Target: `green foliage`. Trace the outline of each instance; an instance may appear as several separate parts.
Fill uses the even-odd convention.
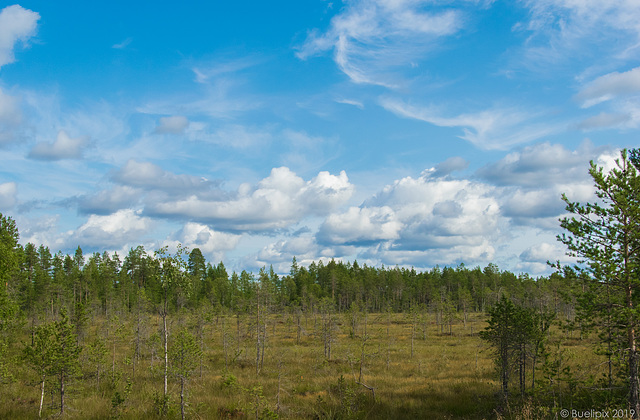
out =
[[[114,419],[120,418],[121,415],[124,410],[125,404],[131,392],[132,384],[131,380],[127,380],[127,382],[122,393],[116,390],[111,400],[111,418]]]
[[[0,213],[0,289],[5,288],[7,284],[12,278],[19,266],[19,254],[17,253],[19,236],[18,229],[15,222],[12,218],[5,216]]]
[[[225,389],[229,389],[233,390],[238,388],[239,386],[238,381],[236,376],[230,373],[225,368],[225,370],[222,375],[221,384],[221,388]]]
[[[171,362],[171,370],[172,374],[181,379],[188,379],[198,367],[200,359],[202,353],[195,337],[187,329],[180,329],[174,338],[169,350],[169,355]]]
[[[366,409],[373,407],[373,402],[364,394],[356,383],[352,383],[346,380],[342,374],[336,383],[330,386],[329,393],[330,399],[326,401],[323,397],[318,397],[315,407],[317,417],[323,419],[358,419],[366,417]]]
[[[155,391],[153,395],[153,412],[157,415],[163,417],[167,417],[171,416],[174,411],[169,394],[164,395],[157,391]]]
[[[566,209],[573,216],[561,219],[561,226],[569,232],[558,236],[558,240],[567,246],[569,255],[579,258],[579,262],[573,267],[583,281],[584,291],[578,299],[581,317],[586,323],[599,329],[600,337],[606,345],[605,351],[609,358],[610,372],[607,387],[613,390],[614,380],[611,368],[615,363],[616,349],[626,349],[626,373],[630,407],[640,413],[640,381],[638,374],[637,330],[640,325],[640,313],[638,309],[638,297],[640,293],[640,278],[638,274],[640,267],[640,174],[634,162],[629,160],[627,151],[623,150],[613,169],[607,172],[592,162],[589,171],[596,188],[597,202],[583,204],[570,201],[565,194]],[[639,156],[636,149],[631,154],[635,160]],[[562,269],[558,262],[555,267]]]
[[[527,362],[533,355],[537,355],[541,348],[546,332],[550,326],[552,316],[539,314],[531,309],[515,305],[510,299],[503,295],[498,303],[489,310],[488,326],[479,333],[480,337],[491,345],[493,349],[501,383],[501,395],[506,399],[509,394],[510,374],[517,369],[519,374],[520,390],[522,396],[526,390],[525,385]],[[535,370],[535,365],[531,368]]]

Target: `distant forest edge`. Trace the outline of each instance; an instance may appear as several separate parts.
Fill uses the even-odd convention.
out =
[[[170,304],[177,308],[194,308],[204,304],[239,310],[254,300],[258,289],[269,296],[274,309],[281,310],[292,307],[311,308],[323,300],[330,300],[340,312],[347,310],[355,303],[369,312],[405,312],[416,306],[427,306],[443,313],[460,312],[483,312],[505,295],[518,304],[561,311],[569,316],[573,312],[572,289],[576,284],[573,270],[534,279],[527,275],[502,271],[494,264],[469,269],[463,263],[456,267],[436,267],[427,271],[395,267],[375,267],[334,260],[313,262],[307,267],[299,265],[294,256],[289,275],[277,275],[272,268],[261,268],[257,274],[246,271],[228,273],[223,262],[213,264],[205,259],[199,248],[188,250],[181,248],[171,256],[182,270],[186,280],[173,290]],[[161,304],[162,297],[161,255],[166,257],[168,249],[148,253],[143,246],[132,248],[122,261],[117,253],[97,252],[87,257],[79,246],[74,254],[52,253],[47,246],[28,243],[24,247],[18,244],[18,230],[13,219],[0,215],[0,228],[2,232],[2,277],[7,297],[11,296],[22,312],[26,314],[43,307],[60,308],[65,305],[72,309],[78,304],[106,314],[113,310],[132,310],[142,297],[153,304]]]

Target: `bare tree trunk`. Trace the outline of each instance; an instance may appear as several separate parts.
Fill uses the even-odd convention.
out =
[[[259,293],[256,298],[256,376],[260,375],[259,374],[260,368],[260,314]]]
[[[43,404],[44,396],[45,378],[44,374],[43,376],[41,386],[41,396],[39,410],[39,417],[41,417],[42,408]]]
[[[166,318],[167,317],[166,310],[166,306],[162,316],[163,320],[164,352],[164,357],[165,361],[164,370],[164,381],[163,396],[166,398],[168,391],[168,384],[167,380],[168,376],[168,334]]]
[[[638,368],[638,356],[636,346],[636,336],[632,316],[630,314],[628,324],[628,339],[629,351],[628,355],[629,361],[629,403],[630,409],[634,410],[633,418],[636,419],[640,417],[640,400],[639,391]],[[630,284],[627,288],[627,306],[633,310],[632,291]]]
[[[228,357],[227,346],[226,321],[226,315],[222,317],[222,332],[223,348],[225,360],[225,368],[229,367],[228,366]]]
[[[181,377],[181,388],[180,392],[181,404],[181,416],[182,420],[186,419],[185,418],[185,409],[184,390],[184,385],[185,381],[184,377]]]
[[[60,378],[60,397],[61,405],[60,414],[62,415],[64,412],[64,373],[61,373]]]

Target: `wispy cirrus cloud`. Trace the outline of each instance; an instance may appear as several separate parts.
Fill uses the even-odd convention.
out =
[[[124,49],[130,45],[133,40],[133,38],[129,37],[120,42],[113,45],[112,46],[113,49]]]
[[[298,49],[297,56],[302,59],[333,50],[333,57],[336,64],[354,83],[379,85],[391,88],[397,87],[401,81],[393,72],[399,68],[411,66],[413,61],[424,57],[427,51],[436,47],[435,40],[458,32],[463,25],[462,12],[451,8],[436,8],[431,1],[395,1],[385,0],[363,1],[359,0],[347,3],[344,9],[332,18],[329,28],[323,33],[317,30],[311,31],[306,40]]]
[[[442,111],[434,106],[416,106],[400,100],[388,98],[380,98],[380,106],[401,117],[419,120],[442,127],[459,127],[464,132],[459,137],[483,149],[506,149],[517,144],[529,142],[566,129],[564,123],[555,124],[542,121],[541,115],[512,109],[495,108],[472,113],[465,113],[450,117],[444,116]]]
[[[562,63],[572,60],[586,58],[590,61],[597,57],[599,66],[604,60],[617,61],[637,58],[640,53],[640,4],[632,0],[614,1],[610,2],[594,0],[575,1],[571,0],[522,0],[521,2],[529,11],[528,20],[519,23],[513,29],[527,31],[529,36],[523,50],[522,58],[525,65],[541,69],[551,63]]]

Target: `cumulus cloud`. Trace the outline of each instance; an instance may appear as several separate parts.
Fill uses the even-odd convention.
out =
[[[0,184],[0,210],[5,210],[5,211],[14,207],[17,201],[16,197],[17,193],[17,188],[15,182],[9,182],[7,183]]]
[[[431,2],[427,1],[394,1],[384,0],[358,1],[348,2],[343,10],[332,18],[329,29],[323,34],[316,30],[310,32],[306,40],[297,52],[297,56],[302,59],[332,50],[335,63],[354,83],[364,83],[392,87],[396,86],[398,81],[391,74],[393,69],[411,65],[412,61],[423,56],[435,46],[436,39],[456,33],[461,29],[463,20],[460,12],[453,9],[428,10]]]
[[[35,35],[37,27],[37,23],[40,18],[39,14],[18,5],[13,5],[4,8],[0,13],[0,67],[15,61],[14,52],[15,45],[18,41],[25,45],[29,39]]]
[[[586,140],[577,150],[569,150],[558,144],[542,143],[507,154],[503,159],[479,169],[475,175],[498,187],[494,196],[501,202],[501,213],[514,225],[528,226],[557,231],[559,217],[565,214],[565,204],[561,199],[562,194],[566,194],[570,200],[583,202],[595,199],[593,183],[588,173],[589,162],[593,161],[607,170],[611,169],[614,163],[616,151],[603,147],[595,148]]]
[[[399,239],[399,232],[403,225],[400,221],[396,220],[396,215],[390,207],[382,206],[384,207],[364,208],[351,207],[346,213],[329,215],[320,228],[318,234],[318,239],[321,243],[338,244],[356,244],[361,245],[381,241]]]
[[[463,179],[458,180],[447,177],[434,177],[428,170],[420,178],[406,177],[386,186],[377,194],[364,202],[360,208],[351,208],[343,213],[327,217],[318,234],[318,240],[324,245],[349,245],[370,246],[362,255],[367,258],[379,260],[386,264],[414,264],[421,260],[419,265],[456,262],[463,259],[467,262],[490,258],[496,252],[490,242],[501,236],[500,209],[499,204],[493,196],[493,187],[481,183]]]
[[[496,254],[495,248],[488,239],[480,240],[464,245],[454,245],[444,248],[416,249],[398,249],[389,243],[384,243],[361,254],[363,257],[389,265],[425,267],[437,265],[455,265],[460,263],[473,264],[492,262]]]
[[[82,153],[88,142],[88,137],[84,136],[76,138],[71,138],[64,130],[60,130],[55,141],[51,143],[44,142],[36,144],[29,153],[29,157],[34,159],[47,160],[78,159],[82,157]]]
[[[515,185],[527,187],[533,187],[550,186],[560,184],[589,182],[588,167],[590,161],[603,154],[610,154],[611,152],[604,148],[595,148],[587,140],[579,148],[573,151],[566,149],[562,144],[551,144],[547,142],[525,147],[521,150],[508,153],[503,159],[483,167],[477,173],[480,177],[498,185]]]
[[[110,215],[91,215],[87,221],[70,235],[66,242],[70,244],[78,244],[82,246],[102,248],[107,247],[121,248],[126,244],[139,244],[141,240],[151,229],[153,225],[152,220],[146,217],[141,216],[138,212],[131,209],[124,209],[116,212]]]
[[[353,189],[344,170],[337,176],[323,171],[309,181],[305,181],[286,167],[272,169],[270,176],[260,181],[256,187],[242,184],[233,198],[224,200],[203,198],[195,194],[183,200],[169,200],[148,204],[146,210],[148,214],[158,216],[188,218],[215,226],[218,230],[235,231],[266,231],[285,228],[308,216],[316,214],[322,215],[342,204],[352,195]]]
[[[196,191],[203,191],[212,187],[213,182],[204,178],[183,174],[175,174],[165,170],[157,165],[147,162],[138,162],[131,159],[122,167],[111,174],[111,179],[116,182],[125,185],[142,188],[146,190],[151,190],[156,189],[161,191],[172,192],[188,193]]]
[[[443,162],[439,163],[436,167],[429,171],[431,176],[438,177],[442,177],[448,175],[453,172],[463,170],[467,168],[469,164],[469,162],[462,158],[457,156],[449,158]]]
[[[187,118],[183,116],[171,116],[167,117],[161,117],[157,126],[154,131],[157,134],[183,134],[189,125],[189,122]]]
[[[80,197],[76,200],[79,212],[86,214],[109,214],[122,209],[128,208],[136,204],[140,199],[143,192],[141,189],[135,188],[128,186],[117,185],[110,189],[99,191],[97,193]]]
[[[552,243],[542,242],[531,246],[524,250],[519,256],[519,261],[516,265],[516,269],[525,271],[534,274],[545,274],[549,272],[550,268],[547,262],[554,262],[559,260],[564,264],[575,263],[576,259],[566,255],[566,248],[558,243]]]
[[[224,260],[226,252],[235,248],[241,239],[241,235],[215,231],[206,225],[190,222],[185,224],[182,228],[163,243],[171,249],[177,248],[179,243],[191,250],[195,248],[199,248],[205,257],[210,261],[216,262]]]
[[[504,149],[522,143],[526,143],[560,131],[564,129],[564,124],[554,124],[540,121],[540,115],[509,109],[491,109],[448,117],[444,116],[438,108],[431,106],[416,106],[396,99],[386,98],[381,98],[380,103],[385,109],[401,117],[419,120],[442,127],[461,127],[463,132],[459,137],[483,149]]]
[[[280,239],[265,246],[256,254],[252,255],[245,259],[244,264],[251,267],[258,269],[268,265],[273,265],[275,271],[279,273],[286,273],[290,270],[292,259],[295,257],[298,264],[305,265],[322,260],[326,262],[331,259],[338,259],[342,254],[340,249],[335,248],[324,248],[318,245],[314,236],[308,232],[307,233],[295,235],[284,239]]]
[[[558,243],[551,244],[543,242],[527,248],[527,249],[520,254],[520,260],[527,262],[539,262],[544,263],[547,261],[553,261],[559,258],[558,256],[565,254],[566,250],[563,246]]]

